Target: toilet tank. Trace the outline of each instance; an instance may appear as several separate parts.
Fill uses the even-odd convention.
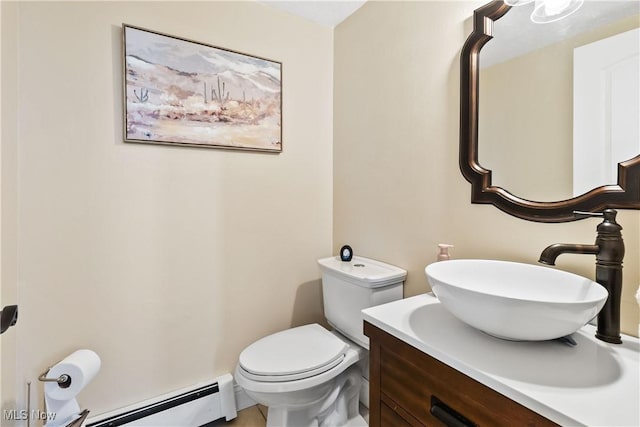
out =
[[[363,333],[363,324],[361,310],[403,298],[403,284],[407,274],[405,270],[388,264],[362,257],[354,256],[351,261],[346,262],[337,257],[328,257],[318,261],[321,270],[324,308],[325,315],[330,325],[339,332],[363,347],[369,350],[369,340]]]

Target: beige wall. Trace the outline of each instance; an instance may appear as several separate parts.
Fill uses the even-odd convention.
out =
[[[17,84],[17,70],[15,66],[17,59],[17,8],[15,3],[1,2],[0,7],[1,42],[0,95],[0,127],[1,131],[0,160],[0,286],[0,307],[17,303],[17,152]],[[15,373],[16,359],[16,328],[11,328],[2,335],[0,351],[0,410],[16,408],[16,377]]]
[[[546,245],[557,242],[594,243],[597,220],[593,219],[563,224],[539,224],[514,218],[489,205],[471,205],[470,200],[471,187],[461,175],[458,165],[459,87],[459,54],[469,30],[468,19],[483,2],[368,2],[353,16],[338,27],[335,32],[334,119],[334,251],[347,242],[355,252],[404,267],[409,271],[405,292],[406,296],[422,293],[429,290],[423,267],[436,260],[437,243],[454,243],[453,258],[490,258],[535,263]],[[640,283],[639,212],[620,212],[619,220],[623,227],[627,252],[624,272],[623,327],[625,332],[637,335],[638,307],[634,295]],[[557,267],[594,278],[595,258],[583,255],[561,255]]]
[[[233,370],[240,350],[259,337],[290,326],[322,319],[318,260],[332,250],[332,30],[253,2],[22,2],[15,6],[16,25],[3,29],[2,40],[15,39],[18,55],[3,51],[3,87],[15,87],[17,112],[3,111],[3,118],[18,131],[3,141],[3,149],[18,146],[12,165],[17,176],[17,288],[20,317],[15,333],[17,403],[24,404],[25,381],[33,381],[32,405],[41,404],[41,385],[35,379],[44,369],[78,348],[93,348],[102,358],[102,371],[78,398],[81,405],[96,414],[196,383]],[[277,155],[122,143],[121,26],[123,22],[283,62],[283,154]],[[2,371],[12,373],[15,365],[3,357]],[[16,285],[3,275],[3,293]]]
[[[565,48],[566,42],[540,49],[510,60],[480,70],[479,133],[479,163],[492,171],[492,184],[506,188],[512,193],[528,200],[551,201],[568,199],[573,197],[573,114],[573,46]],[[519,162],[513,159],[526,159]]]

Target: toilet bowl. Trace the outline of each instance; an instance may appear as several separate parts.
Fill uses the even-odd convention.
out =
[[[337,256],[318,260],[322,270],[323,294],[326,318],[334,330],[330,331],[317,324],[310,324],[278,332],[260,339],[241,352],[235,372],[235,380],[253,400],[268,407],[267,427],[362,427],[368,425],[359,412],[360,395],[363,388],[368,389],[367,373],[362,371],[368,361],[368,338],[362,334],[362,322],[360,310],[402,298],[402,287],[406,272],[402,269],[362,257],[354,257],[350,262],[342,262]]]
[[[310,324],[280,332],[263,338],[245,349],[241,354],[235,373],[236,382],[243,388],[251,398],[269,408],[267,426],[298,426],[302,427],[321,426],[366,426],[366,422],[359,415],[358,407],[362,376],[361,370],[357,363],[366,351],[335,332],[331,332],[317,324]]]

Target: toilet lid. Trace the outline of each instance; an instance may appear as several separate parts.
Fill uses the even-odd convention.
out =
[[[282,331],[265,337],[250,345],[240,354],[239,363],[243,370],[252,377],[265,381],[286,381],[304,378],[324,372],[340,363],[348,348],[348,344],[318,324],[311,324]]]

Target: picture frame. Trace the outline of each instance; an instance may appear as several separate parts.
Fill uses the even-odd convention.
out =
[[[275,61],[130,25],[123,24],[124,142],[256,151],[278,153],[282,152],[282,63]]]

